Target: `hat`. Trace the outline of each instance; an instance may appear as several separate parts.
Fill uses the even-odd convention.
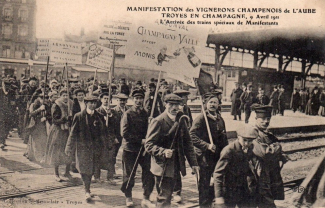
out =
[[[122,93],[118,93],[115,97],[119,99],[128,99],[128,96],[127,95]]]
[[[142,85],[142,82],[141,81],[137,81],[136,84],[137,85]]]
[[[173,93],[179,96],[188,95],[190,94],[190,92],[185,90],[180,89],[173,92]]]
[[[151,84],[150,82],[148,87],[151,88],[156,88],[156,87],[155,83],[151,82]]]
[[[59,95],[60,93],[60,97],[63,93],[67,93],[67,89],[65,88],[63,88],[61,89]]]
[[[59,93],[56,91],[52,91],[48,93],[48,96],[51,97],[54,95],[57,95]]]
[[[215,89],[212,93],[213,95],[217,96],[223,93],[221,92],[223,91],[216,90]]]
[[[256,118],[264,118],[271,117],[272,113],[271,115],[272,110],[272,106],[266,105],[253,104],[251,107],[251,109],[255,111],[256,115]]]
[[[164,97],[164,101],[167,103],[169,103],[180,104],[182,102],[182,98],[177,95],[173,93],[169,94],[168,94]]]
[[[204,98],[205,104],[207,102],[212,98],[216,97],[216,95],[212,93],[209,92],[203,95],[203,100]]]
[[[121,78],[120,81],[125,81],[125,78]]]
[[[77,83],[78,81],[78,79],[75,79],[71,78],[73,79],[68,79],[69,83]]]
[[[84,98],[85,103],[86,102],[93,101],[97,101],[98,99],[98,97],[93,94],[94,95],[89,95]]]
[[[246,126],[244,127],[243,127],[237,130],[237,135],[247,139],[256,139],[258,136],[258,130],[252,126]]]
[[[163,81],[162,80],[161,85],[168,85],[167,81]]]
[[[107,84],[100,84],[98,85],[102,88],[108,88]]]
[[[84,90],[80,88],[78,88],[73,91],[74,95],[76,95],[80,92],[84,93],[85,94],[86,94]]]
[[[151,82],[155,82],[155,78],[151,78],[150,81]]]
[[[109,93],[108,92],[104,92],[100,94],[99,97],[102,98],[104,97],[102,96],[109,96]]]
[[[28,83],[29,81],[29,79],[25,79],[27,78],[23,79],[20,81],[23,83]]]
[[[142,89],[136,88],[132,91],[131,96],[134,97],[144,97],[144,91]]]
[[[37,81],[37,78],[35,77],[30,77],[29,80],[30,82],[32,80]]]

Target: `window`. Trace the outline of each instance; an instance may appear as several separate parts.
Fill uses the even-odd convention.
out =
[[[28,12],[27,8],[20,8],[18,12],[18,16],[21,20],[22,21],[27,21],[28,16]]]
[[[2,56],[5,57],[10,57],[10,46],[3,45],[2,48]]]
[[[13,16],[13,11],[12,7],[6,6],[3,8],[3,18],[6,20],[12,20]]]
[[[12,24],[6,24],[6,23],[2,25],[2,34],[6,36],[8,36],[12,34]]]
[[[18,35],[24,37],[28,35],[28,26],[26,25],[19,25],[18,28]]]

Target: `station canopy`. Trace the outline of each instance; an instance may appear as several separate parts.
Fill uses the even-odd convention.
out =
[[[256,51],[263,53],[296,58],[303,59],[310,63],[319,64],[324,65],[325,59],[325,33],[320,29],[294,29],[269,29],[252,31],[248,31],[225,33],[221,33],[209,34],[207,40],[207,45],[212,44],[232,47],[232,50],[241,49]]]

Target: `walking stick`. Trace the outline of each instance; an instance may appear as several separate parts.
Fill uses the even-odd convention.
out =
[[[135,168],[137,165],[139,157],[143,148],[143,146],[141,146],[140,150],[137,156],[135,163],[133,167],[129,178],[126,186],[126,190],[128,188],[130,181],[131,178],[134,173],[135,169]]]
[[[187,115],[182,115],[179,120],[179,124],[176,129],[174,137],[170,147],[170,149],[172,149],[174,145],[177,134],[179,130],[181,124],[181,120],[184,118],[186,118],[189,123],[190,119]],[[166,170],[167,164],[169,160],[167,158],[163,168],[161,179],[158,187],[161,188],[162,183],[164,176],[164,174]]]

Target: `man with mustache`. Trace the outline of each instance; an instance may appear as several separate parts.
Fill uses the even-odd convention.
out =
[[[158,194],[157,199],[156,207],[170,207],[172,195],[176,179],[179,172],[184,176],[186,175],[185,156],[195,174],[199,175],[199,168],[191,138],[190,138],[187,126],[184,120],[179,118],[183,117],[183,113],[179,113],[179,106],[182,101],[180,97],[174,94],[169,94],[165,96],[166,110],[160,115],[152,120],[148,129],[145,146],[146,150],[151,156],[151,171],[155,176]]]
[[[250,167],[250,158],[252,154],[252,141],[258,137],[258,132],[256,128],[248,126],[246,126],[237,131],[237,140],[231,143],[224,148],[220,154],[220,158],[215,168],[213,178],[214,178],[215,200],[214,208],[221,207],[254,207],[255,201],[251,192],[250,186],[250,182],[254,180],[254,175]]]

